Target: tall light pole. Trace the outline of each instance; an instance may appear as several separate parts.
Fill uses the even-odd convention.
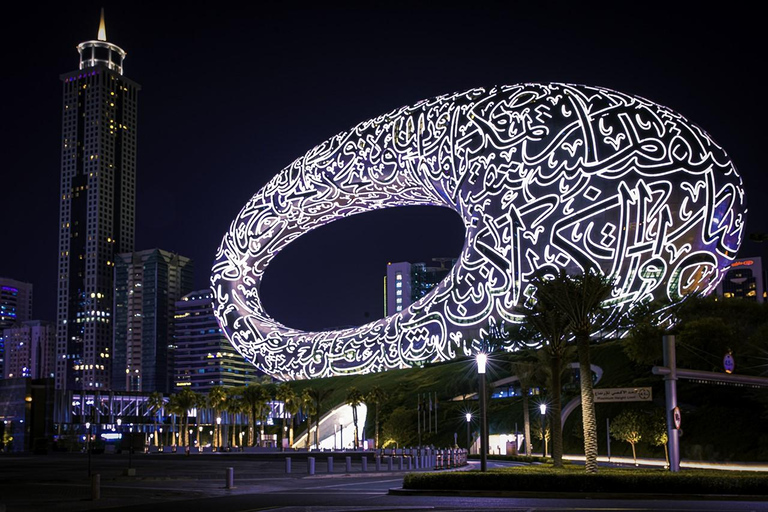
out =
[[[481,420],[481,433],[480,431],[481,441],[480,445],[481,453],[481,472],[487,471],[487,416],[486,393],[486,385],[485,378],[487,358],[487,354],[480,352],[476,357],[479,381],[479,393]]]
[[[472,416],[470,412],[466,413],[467,429],[467,454],[469,455],[470,450],[471,446],[471,435],[470,431],[471,427],[471,420]]]
[[[547,455],[547,450],[548,446],[546,432],[546,414],[547,406],[544,402],[539,405],[541,416],[541,424],[542,440],[544,444],[543,455],[545,458]]]
[[[222,420],[220,416],[217,416],[216,421],[216,431],[215,438],[214,447],[217,451],[221,451],[222,440],[221,429],[221,422]]]
[[[86,447],[88,459],[88,473],[89,479],[91,476],[91,449],[90,445],[91,435],[91,423],[87,421],[85,425],[86,427],[87,436],[86,443]]]

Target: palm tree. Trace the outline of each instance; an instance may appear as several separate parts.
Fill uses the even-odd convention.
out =
[[[214,435],[213,446],[214,450],[221,447],[222,443],[221,434],[221,427],[220,422],[216,421],[220,417],[221,413],[225,408],[227,400],[227,396],[226,389],[222,386],[213,386],[210,390],[207,396],[208,404],[214,413]]]
[[[315,429],[315,446],[319,449],[319,425],[321,414],[321,410],[322,402],[335,391],[332,389],[322,389],[308,388],[304,391],[308,392],[311,399],[314,403]]]
[[[563,357],[568,346],[567,341],[570,325],[570,321],[563,311],[552,306],[544,300],[539,300],[532,309],[524,311],[526,325],[531,329],[537,332],[544,345],[543,351],[546,373],[549,378],[549,386],[552,399],[550,406],[552,413],[551,429],[552,439],[552,454],[555,467],[562,467],[563,443],[561,416],[561,395],[562,387],[561,378],[563,370]]]
[[[249,415],[249,446],[256,446],[256,427],[258,420],[262,417],[264,408],[268,402],[268,397],[264,388],[258,382],[254,382],[241,389],[241,396],[245,409]]]
[[[537,372],[537,365],[531,362],[512,362],[512,372],[517,377],[521,387],[521,393],[523,397],[524,426],[525,452],[527,456],[531,456],[531,431],[529,407],[529,398],[530,390],[533,386],[536,380]]]
[[[373,386],[366,395],[365,399],[367,403],[374,405],[375,415],[375,448],[379,449],[379,422],[380,406],[386,399],[386,394],[382,388],[378,386]]]
[[[304,412],[307,416],[307,430],[306,449],[309,450],[311,441],[312,418],[317,412],[313,395],[313,388],[306,388],[302,391],[301,400],[301,405]]]
[[[230,447],[239,446],[237,439],[237,415],[238,415],[246,411],[241,397],[239,393],[242,388],[231,388],[227,390],[227,398],[225,404],[225,409],[229,417],[230,430],[231,438]]]
[[[166,406],[168,413],[172,415],[171,422],[171,445],[175,450],[176,445],[177,447],[176,417],[184,413],[181,410],[179,405],[178,394],[174,394],[169,397],[168,405]]]
[[[575,339],[579,360],[584,442],[585,460],[585,470],[589,473],[597,473],[597,427],[595,413],[592,374],[589,349],[590,339],[596,329],[598,316],[603,312],[602,307],[603,302],[608,299],[613,287],[609,279],[593,271],[571,276],[562,271],[552,279],[541,276],[534,278],[534,284],[537,288],[536,296],[539,302],[545,302],[547,308],[556,309],[562,312],[570,321],[570,330]],[[605,328],[604,323],[600,328]]]
[[[188,388],[175,395],[176,400],[177,412],[181,415],[182,427],[182,434],[181,439],[189,454],[189,411],[197,405],[199,401],[198,394]]]
[[[282,422],[281,439],[281,446],[284,451],[284,445],[283,438],[287,430],[286,425],[286,419],[289,414],[292,420],[294,413],[293,411],[295,407],[298,411],[298,406],[297,402],[298,398],[296,393],[290,385],[286,383],[281,383],[277,388],[276,395],[276,399],[283,402]],[[292,434],[290,437],[290,441],[292,444]]]
[[[158,413],[161,411],[165,404],[162,393],[156,391],[149,394],[147,401],[147,409],[153,417],[154,429],[154,442],[156,448],[159,444],[158,435]]]
[[[359,449],[358,418],[357,409],[364,401],[364,396],[356,387],[350,387],[348,390],[346,400],[346,404],[352,407],[353,414],[354,434],[354,448],[355,450]]]

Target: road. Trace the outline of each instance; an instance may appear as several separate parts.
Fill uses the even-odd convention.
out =
[[[223,454],[203,456],[148,455],[134,456],[132,462],[136,477],[123,476],[128,463],[127,455],[108,455],[92,456],[91,469],[101,477],[101,499],[91,500],[91,484],[87,474],[87,456],[83,454],[57,454],[44,456],[0,457],[0,512],[69,511],[99,510],[152,512],[211,510],[217,512],[273,511],[278,512],[310,511],[314,512],[337,511],[460,511],[497,510],[538,512],[553,511],[708,511],[739,512],[768,510],[768,502],[701,499],[654,499],[632,500],[611,498],[526,496],[522,497],[401,495],[390,494],[390,489],[402,487],[403,472],[360,473],[359,463],[354,464],[352,473],[346,475],[343,458],[336,457],[334,474],[327,474],[325,460],[318,458],[316,475],[308,476],[305,460],[294,460],[292,475],[285,474],[285,464],[282,458]],[[235,489],[224,489],[227,467],[234,468]]]

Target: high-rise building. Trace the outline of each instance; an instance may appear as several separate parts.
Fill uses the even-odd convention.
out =
[[[97,40],[86,41],[76,46],[80,56],[79,70],[61,75],[63,87],[57,326],[56,369],[56,389],[94,389],[110,388],[110,353],[112,342],[113,272],[116,254],[134,251],[137,124],[137,96],[141,86],[123,76],[123,63],[126,53],[119,47],[107,41],[103,10]]]
[[[177,391],[187,387],[197,392],[207,393],[213,386],[236,387],[245,385],[259,375],[255,367],[245,360],[232,346],[223,333],[213,313],[213,297],[211,291],[207,289],[189,293],[176,303],[175,348],[175,386]]]
[[[456,260],[449,258],[434,258],[433,261],[437,262],[440,266],[429,266],[425,263],[412,263],[406,262],[388,263],[384,286],[385,290],[385,316],[404,310],[424,296],[447,275]]]
[[[724,278],[717,286],[717,295],[726,298],[741,298],[762,303],[766,301],[765,277],[760,256],[749,258],[738,259],[732,262]]]
[[[24,322],[20,325],[3,330],[6,343],[6,354],[3,373],[3,378],[14,378],[27,377],[35,379],[50,378],[54,377],[55,339],[55,327],[52,323],[38,320]]]
[[[116,256],[115,272],[114,341],[112,356],[112,389],[126,391],[162,392],[167,394],[172,389],[173,373],[173,346],[175,303],[193,289],[193,261],[183,256],[159,249],[152,249],[138,252],[120,254]]]
[[[8,278],[0,277],[0,329],[8,328],[21,323],[30,319],[32,315],[33,293],[33,285],[30,283],[23,282]]]
[[[21,323],[30,319],[32,315],[33,291],[33,284],[24,282],[8,278],[0,277],[0,371],[3,368],[5,356],[5,342],[3,330],[14,326],[21,325]]]

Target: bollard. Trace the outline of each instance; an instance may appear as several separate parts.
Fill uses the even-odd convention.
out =
[[[361,463],[361,471],[363,472],[367,472],[367,456],[362,456]]]
[[[382,471],[381,470],[381,456],[377,455],[375,458],[375,470],[378,472]]]
[[[313,457],[308,457],[307,459],[308,463],[307,467],[308,469],[308,474],[310,475],[314,475],[315,473],[315,458]]]
[[[387,467],[388,471],[393,471],[393,467],[394,457],[390,455],[388,458],[387,463]]]
[[[331,456],[329,456],[327,460],[327,471],[328,473],[332,473],[334,472],[333,463],[333,457]]]
[[[352,466],[351,460],[351,456],[347,456],[345,459],[346,465],[346,473],[348,473],[348,474],[352,472],[351,466]]]
[[[95,473],[91,475],[91,500],[95,501],[100,499],[100,474]]]
[[[399,456],[398,459],[398,470],[401,471],[404,469],[404,458],[403,456]]]
[[[226,474],[225,489],[233,489],[234,487],[234,468],[232,467],[227,467],[226,470]]]
[[[411,457],[410,456],[407,460],[407,467],[408,471],[411,471],[413,468],[413,458]]]
[[[291,457],[286,457],[285,462],[285,470],[286,474],[291,474],[292,470],[292,462]]]

